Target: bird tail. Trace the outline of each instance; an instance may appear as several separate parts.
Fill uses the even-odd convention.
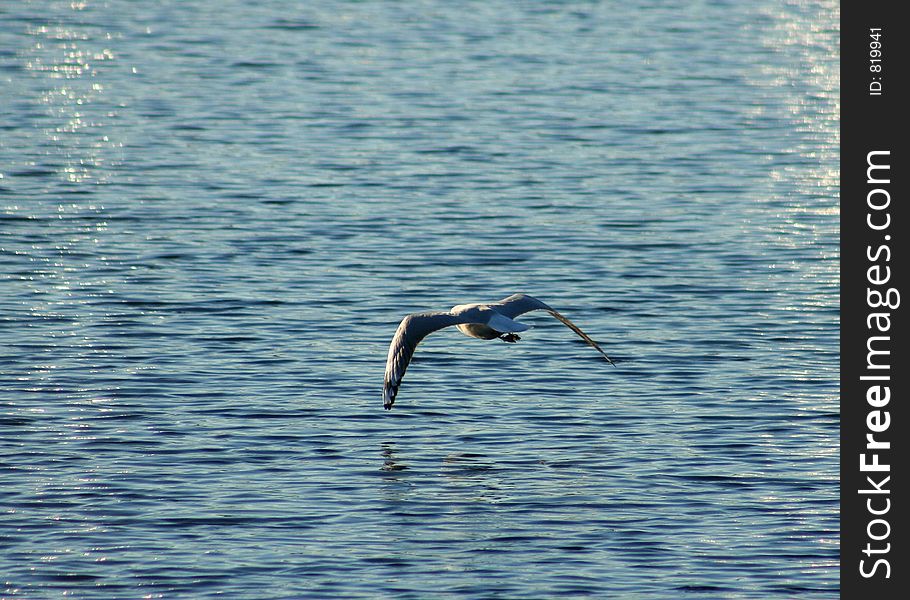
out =
[[[495,311],[486,324],[491,328],[501,333],[511,333],[529,330],[530,326],[512,319]]]

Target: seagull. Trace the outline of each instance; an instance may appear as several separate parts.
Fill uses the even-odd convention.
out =
[[[567,318],[543,302],[531,296],[518,293],[497,302],[482,304],[464,304],[455,306],[449,311],[424,312],[407,315],[400,323],[390,345],[385,372],[383,394],[383,405],[386,410],[390,410],[395,400],[403,377],[417,346],[424,337],[438,330],[454,325],[465,335],[485,340],[498,339],[512,344],[522,339],[515,333],[527,330],[530,326],[512,319],[533,310],[544,310],[568,327],[602,355],[610,364],[615,365],[598,344]]]

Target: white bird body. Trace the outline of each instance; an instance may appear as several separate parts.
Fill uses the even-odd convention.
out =
[[[471,337],[487,340],[500,337],[504,333],[512,333],[528,330],[530,326],[513,320],[503,315],[488,305],[479,303],[458,305],[451,309],[450,314],[470,319],[470,322],[459,323],[455,326],[464,334]]]
[[[571,329],[602,354],[607,361],[614,363],[595,342],[564,316],[537,299],[524,294],[515,294],[498,302],[483,304],[479,303],[454,306],[450,311],[417,313],[406,316],[399,325],[390,345],[384,379],[383,402],[385,409],[391,409],[409,362],[419,342],[432,332],[454,325],[465,335],[484,340],[499,338],[506,342],[517,342],[520,338],[514,333],[528,330],[530,326],[514,320],[516,316],[534,310],[545,310]]]

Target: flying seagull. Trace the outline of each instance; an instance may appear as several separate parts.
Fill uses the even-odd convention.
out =
[[[512,344],[521,338],[515,333],[529,329],[528,325],[512,320],[517,316],[535,310],[544,310],[567,326],[591,346],[601,353],[608,362],[615,365],[598,344],[568,319],[542,301],[525,294],[514,294],[498,302],[483,304],[466,304],[454,306],[450,311],[424,312],[407,315],[400,323],[390,345],[384,378],[383,403],[386,410],[391,409],[408,365],[417,346],[424,337],[438,330],[454,325],[466,336],[487,340],[497,338]]]

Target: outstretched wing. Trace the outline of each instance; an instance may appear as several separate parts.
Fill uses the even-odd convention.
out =
[[[446,312],[433,312],[429,313],[417,313],[406,316],[399,325],[390,345],[385,372],[383,395],[384,409],[391,409],[396,397],[402,379],[417,346],[422,339],[433,332],[446,327],[471,321],[464,317]]]
[[[548,305],[533,297],[525,294],[514,294],[490,306],[500,313],[513,319],[519,315],[535,310],[544,310],[568,327],[587,343],[601,353],[606,360],[615,366],[614,362],[610,359],[597,343],[567,318]]]
[[[490,306],[500,313],[512,319],[522,314],[535,310],[545,310],[549,311],[553,309],[544,303],[534,297],[523,294],[514,294]]]

